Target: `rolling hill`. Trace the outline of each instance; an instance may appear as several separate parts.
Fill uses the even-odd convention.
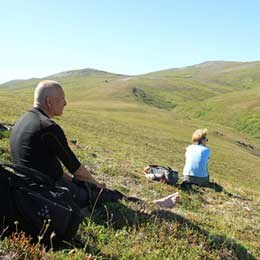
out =
[[[236,62],[212,61],[188,67],[172,69],[134,76],[122,75],[90,69],[58,73],[44,78],[58,80],[64,87],[68,104],[62,117],[55,119],[64,129],[69,139],[75,141],[70,145],[82,162],[92,165],[97,171],[97,178],[105,180],[110,188],[117,189],[129,195],[135,195],[150,200],[177,191],[181,193],[182,200],[177,208],[172,211],[164,211],[156,209],[151,205],[144,206],[132,205],[125,202],[120,205],[110,205],[105,210],[96,210],[94,216],[90,216],[82,226],[78,236],[86,240],[85,249],[77,246],[72,259],[81,258],[87,252],[101,259],[255,259],[259,257],[260,223],[260,159],[260,115],[260,62]],[[209,167],[210,177],[214,183],[210,188],[195,187],[191,190],[182,190],[181,186],[174,187],[158,183],[150,183],[144,177],[141,169],[148,164],[157,164],[168,165],[178,170],[181,176],[184,160],[185,147],[190,143],[191,134],[196,128],[209,128],[209,146],[213,152]],[[31,80],[13,81],[0,85],[0,122],[13,124],[22,113],[31,107],[34,88],[40,78]],[[8,139],[4,138],[0,140],[0,158],[5,161],[10,161]],[[59,250],[50,253],[52,257],[69,257],[66,251]],[[10,247],[8,242],[0,244],[0,249],[7,253]]]

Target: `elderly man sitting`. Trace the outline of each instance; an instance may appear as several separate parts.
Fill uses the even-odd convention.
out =
[[[93,204],[98,199],[98,204],[109,202],[116,202],[122,199],[134,201],[140,201],[139,199],[126,196],[117,191],[107,189],[105,183],[96,180],[93,176],[92,170],[81,164],[69,146],[65,135],[61,127],[50,119],[55,116],[61,116],[66,105],[65,95],[62,87],[58,82],[49,80],[44,80],[37,85],[34,95],[34,104],[33,108],[25,113],[17,122],[12,130],[10,140],[11,155],[14,163],[20,165],[26,166],[37,170],[49,176],[55,183],[68,187],[71,192],[72,196],[79,205],[83,207]],[[153,202],[161,207],[170,208],[174,207],[179,198],[178,192],[159,200]],[[73,176],[73,179],[63,172],[61,162]]]

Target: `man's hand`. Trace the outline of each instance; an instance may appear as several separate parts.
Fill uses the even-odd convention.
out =
[[[105,188],[106,186],[107,185],[103,182],[99,182],[91,175],[95,173],[91,170],[91,169],[87,167],[87,169],[85,166],[81,165],[78,170],[74,173],[74,178],[75,176],[76,180],[88,182],[95,184],[97,187],[101,188]]]

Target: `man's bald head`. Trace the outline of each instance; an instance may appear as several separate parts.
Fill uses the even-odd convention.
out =
[[[36,107],[41,109],[50,117],[57,116],[61,116],[63,112],[64,106],[66,106],[65,94],[61,86],[58,82],[50,80],[44,80],[39,83],[36,88],[34,94],[34,107]]]
[[[54,97],[58,95],[62,89],[61,85],[56,81],[50,80],[44,80],[40,82],[39,82],[35,90],[34,95],[34,107],[43,107],[45,106],[46,98],[49,96]]]

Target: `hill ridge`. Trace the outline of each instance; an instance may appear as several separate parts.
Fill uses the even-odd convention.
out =
[[[43,78],[58,77],[62,77],[79,76],[88,76],[92,74],[104,75],[111,74],[109,75],[124,76],[128,76],[126,75],[115,73],[113,73],[101,70],[89,68],[82,68],[84,69],[79,69],[64,71],[49,75]]]

